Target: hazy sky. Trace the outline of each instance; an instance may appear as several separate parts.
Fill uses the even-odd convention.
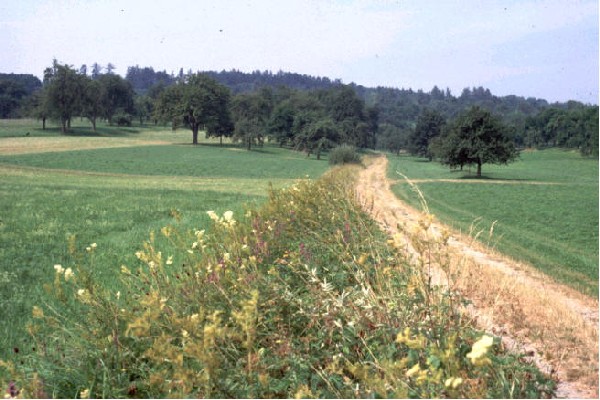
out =
[[[497,95],[511,94],[544,98],[550,101],[565,101],[571,99],[597,104],[599,83],[598,50],[598,0],[516,0],[512,1],[476,0],[446,1],[442,0],[358,1],[263,0],[248,1],[118,0],[2,0],[0,6],[0,72],[31,73],[41,76],[44,68],[50,66],[53,58],[78,68],[83,64],[115,64],[117,72],[124,76],[128,66],[138,65],[177,73],[180,68],[196,70],[286,71],[341,79],[344,83],[430,90],[435,85],[459,95],[464,87],[484,86]]]

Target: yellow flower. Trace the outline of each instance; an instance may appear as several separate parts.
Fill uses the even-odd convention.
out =
[[[484,335],[476,342],[473,345],[471,352],[466,355],[471,361],[474,365],[479,366],[489,364],[492,362],[486,357],[488,351],[493,345],[493,337]]]
[[[171,228],[170,226],[166,226],[162,228],[161,227],[161,232],[165,237],[169,237],[171,233]]]
[[[131,274],[131,271],[124,265],[122,265],[121,268],[121,273],[129,275]]]
[[[34,306],[32,312],[32,316],[35,318],[42,318],[44,317],[44,313],[42,309],[37,306]]]
[[[89,391],[89,389],[85,389],[80,392],[80,399],[88,399],[90,394]]]
[[[416,364],[406,372],[406,377],[411,377],[418,373],[420,371],[420,367],[418,363]]]
[[[207,211],[207,213],[210,219],[216,222],[220,221],[218,216],[214,211],[210,210],[211,211]]]
[[[229,222],[233,221],[233,211],[226,211],[225,213],[224,211],[223,217],[225,220],[225,221]]]
[[[173,256],[169,256],[166,262],[166,265],[172,265],[173,263]]]
[[[451,377],[446,380],[444,385],[446,386],[444,387],[450,387],[454,389],[456,389],[461,383],[462,385],[462,378],[457,378]]]
[[[64,272],[64,268],[60,264],[56,264],[55,263],[54,268],[57,274],[62,274]]]
[[[89,291],[86,289],[80,289],[77,291],[77,295],[83,303],[87,303],[90,302],[91,298]]]
[[[67,268],[64,273],[65,281],[67,281],[73,277],[74,275],[74,274],[71,268]]]

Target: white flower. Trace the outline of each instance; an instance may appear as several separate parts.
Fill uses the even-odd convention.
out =
[[[173,256],[169,256],[166,262],[167,265],[172,265],[173,263]]]
[[[57,274],[62,274],[64,272],[64,268],[60,264],[56,264],[55,263],[54,268]]]

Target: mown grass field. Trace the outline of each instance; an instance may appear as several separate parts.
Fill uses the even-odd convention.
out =
[[[577,152],[557,150],[523,151],[519,160],[507,166],[483,165],[484,179],[476,180],[466,171],[452,171],[437,163],[407,156],[390,156],[389,178],[397,181],[393,186],[393,191],[402,199],[418,208],[419,202],[417,195],[396,171],[399,171],[415,182],[423,193],[430,209],[440,220],[465,233],[478,234],[481,241],[514,258],[531,264],[560,281],[592,296],[598,296],[598,160],[582,158]],[[493,224],[493,236],[488,236]]]
[[[56,128],[42,133],[39,123],[32,121],[0,121],[0,262],[0,334],[0,359],[8,357],[17,349],[27,353],[26,321],[30,318],[32,306],[44,301],[43,284],[52,282],[54,275],[53,265],[72,262],[67,241],[68,235],[76,235],[79,250],[96,242],[99,249],[94,262],[98,267],[97,276],[109,282],[122,264],[132,262],[135,254],[151,230],[158,230],[173,219],[173,214],[181,215],[181,228],[194,229],[209,225],[208,209],[221,213],[230,209],[237,215],[244,212],[245,204],[255,204],[264,201],[269,186],[282,187],[293,183],[297,178],[318,177],[328,168],[327,161],[316,161],[290,151],[269,147],[250,152],[228,145],[222,148],[209,141],[202,146],[187,145],[192,135],[183,130],[172,133],[169,129],[150,127],[121,128],[101,126],[97,137],[75,136],[60,136]],[[81,127],[75,126],[75,132],[88,132],[84,121]]]

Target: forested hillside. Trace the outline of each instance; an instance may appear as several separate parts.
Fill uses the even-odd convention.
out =
[[[176,113],[180,90],[192,76],[202,75],[228,90],[227,112],[221,115],[219,129],[206,131],[207,136],[230,137],[241,142],[249,149],[255,144],[261,145],[265,139],[273,139],[283,146],[290,146],[319,156],[321,151],[345,143],[360,147],[374,147],[396,152],[403,150],[432,158],[436,155],[431,141],[443,131],[423,128],[433,113],[441,127],[456,119],[468,110],[478,107],[499,118],[512,142],[518,147],[558,147],[579,149],[583,155],[598,155],[598,106],[573,101],[549,104],[545,99],[516,96],[496,96],[484,87],[464,88],[460,96],[435,86],[429,91],[386,87],[369,88],[354,83],[346,84],[337,79],[284,72],[257,71],[246,73],[238,70],[193,72],[180,69],[178,74],[156,71],[151,67],[129,66],[125,79],[113,73],[115,67],[110,63],[104,68],[94,62],[89,75],[85,64],[77,70],[67,65],[55,63],[44,71],[44,85],[33,75],[0,74],[0,118],[12,118],[29,115],[45,121],[49,118],[60,122],[66,132],[72,115],[87,117],[94,126],[98,117],[113,123],[129,125],[135,118],[141,125],[148,121],[170,123],[173,128],[188,127],[191,119]],[[58,75],[71,77],[69,83],[58,89]],[[70,95],[61,97],[70,101],[58,105],[56,101],[64,92]]]

